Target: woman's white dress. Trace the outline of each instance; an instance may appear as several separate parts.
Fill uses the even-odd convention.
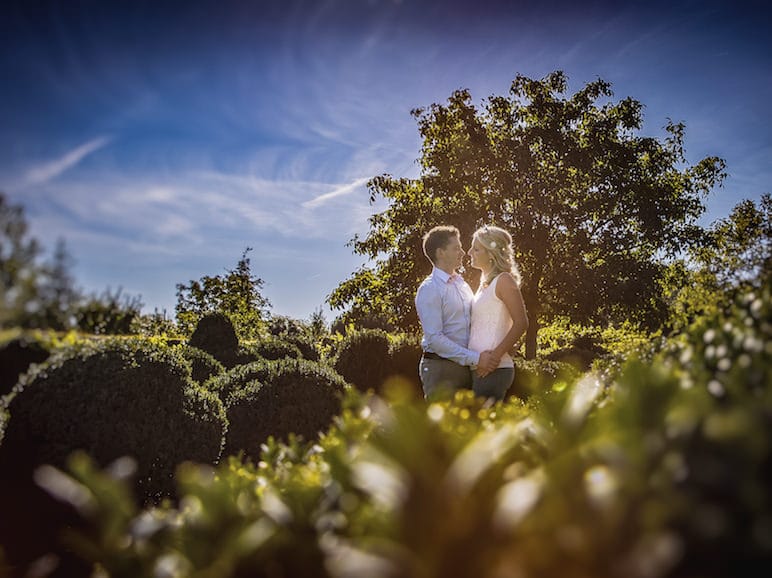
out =
[[[502,274],[498,274],[486,288],[481,284],[474,296],[471,311],[471,322],[470,337],[468,346],[470,350],[479,352],[493,349],[502,341],[513,325],[513,321],[505,304],[496,294],[496,285]],[[507,352],[502,357],[497,368],[514,367],[514,362]]]

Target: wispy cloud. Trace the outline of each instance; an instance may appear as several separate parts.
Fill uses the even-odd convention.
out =
[[[335,198],[350,194],[354,192],[368,181],[371,177],[362,177],[346,185],[340,186],[329,192],[320,195],[301,204],[304,208],[311,209],[315,208]]]
[[[34,167],[28,171],[26,178],[26,185],[37,185],[46,183],[57,177],[66,171],[80,163],[84,158],[107,145],[112,139],[111,137],[103,136],[91,140],[75,148],[56,160]]]
[[[376,206],[371,206],[363,188],[369,177],[361,177],[339,185],[311,180],[276,181],[259,178],[251,174],[193,170],[177,174],[127,175],[101,171],[85,179],[78,175],[57,181],[55,186],[29,185],[23,189],[25,194],[35,193],[27,200],[38,220],[57,215],[58,234],[69,238],[75,230],[104,233],[123,243],[155,243],[182,250],[201,249],[213,238],[239,238],[247,240],[278,235],[292,243],[312,239],[339,239],[342,247],[354,233],[360,233]]]

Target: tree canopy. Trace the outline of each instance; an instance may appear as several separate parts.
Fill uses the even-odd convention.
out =
[[[346,309],[350,319],[376,314],[407,330],[419,327],[413,302],[416,286],[431,269],[421,252],[421,235],[437,224],[457,225],[466,245],[477,226],[495,224],[509,229],[523,277],[522,291],[531,322],[526,338],[526,356],[534,356],[539,322],[560,313],[578,321],[598,322],[631,319],[655,325],[665,316],[660,280],[664,270],[663,260],[702,240],[704,231],[695,223],[704,210],[703,198],[724,179],[724,161],[710,156],[690,166],[683,151],[685,125],[667,120],[665,139],[641,136],[643,104],[630,97],[613,102],[611,84],[599,78],[569,96],[567,76],[558,70],[539,80],[517,75],[507,96],[490,96],[478,109],[468,90],[456,90],[445,103],[412,110],[423,142],[419,159],[422,174],[416,179],[379,175],[368,183],[372,203],[380,196],[389,202],[386,209],[370,217],[368,234],[351,239],[353,250],[373,263],[356,271],[332,292],[328,301],[333,308]],[[474,288],[479,275],[474,271],[465,273]]]

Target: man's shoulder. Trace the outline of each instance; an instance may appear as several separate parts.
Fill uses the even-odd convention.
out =
[[[430,274],[425,278],[423,280],[419,285],[417,291],[417,295],[422,293],[426,293],[428,291],[433,291],[437,289],[437,285],[435,282],[434,276]]]
[[[433,274],[429,274],[423,279],[419,286],[422,286],[430,283],[434,280],[434,276]]]

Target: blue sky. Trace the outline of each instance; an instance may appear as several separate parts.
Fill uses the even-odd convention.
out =
[[[772,48],[770,18],[763,1],[578,2],[540,1],[321,0],[144,2],[68,1],[4,1],[0,21],[0,186],[12,202],[23,205],[34,234],[50,252],[61,237],[75,260],[74,272],[79,285],[88,292],[111,288],[142,297],[147,312],[157,308],[173,313],[176,284],[231,269],[249,245],[253,272],[263,279],[275,313],[306,319],[341,281],[365,262],[344,245],[355,233],[366,234],[368,216],[383,206],[369,207],[365,181],[378,174],[417,177],[420,143],[411,109],[446,100],[456,88],[469,88],[476,103],[493,94],[505,94],[517,73],[539,78],[559,68],[568,74],[570,92],[599,77],[612,82],[616,100],[630,95],[645,104],[643,134],[661,136],[668,118],[686,123],[686,154],[690,163],[712,154],[726,159],[729,179],[709,197],[704,224],[726,215],[739,200],[771,192],[772,162]]]

